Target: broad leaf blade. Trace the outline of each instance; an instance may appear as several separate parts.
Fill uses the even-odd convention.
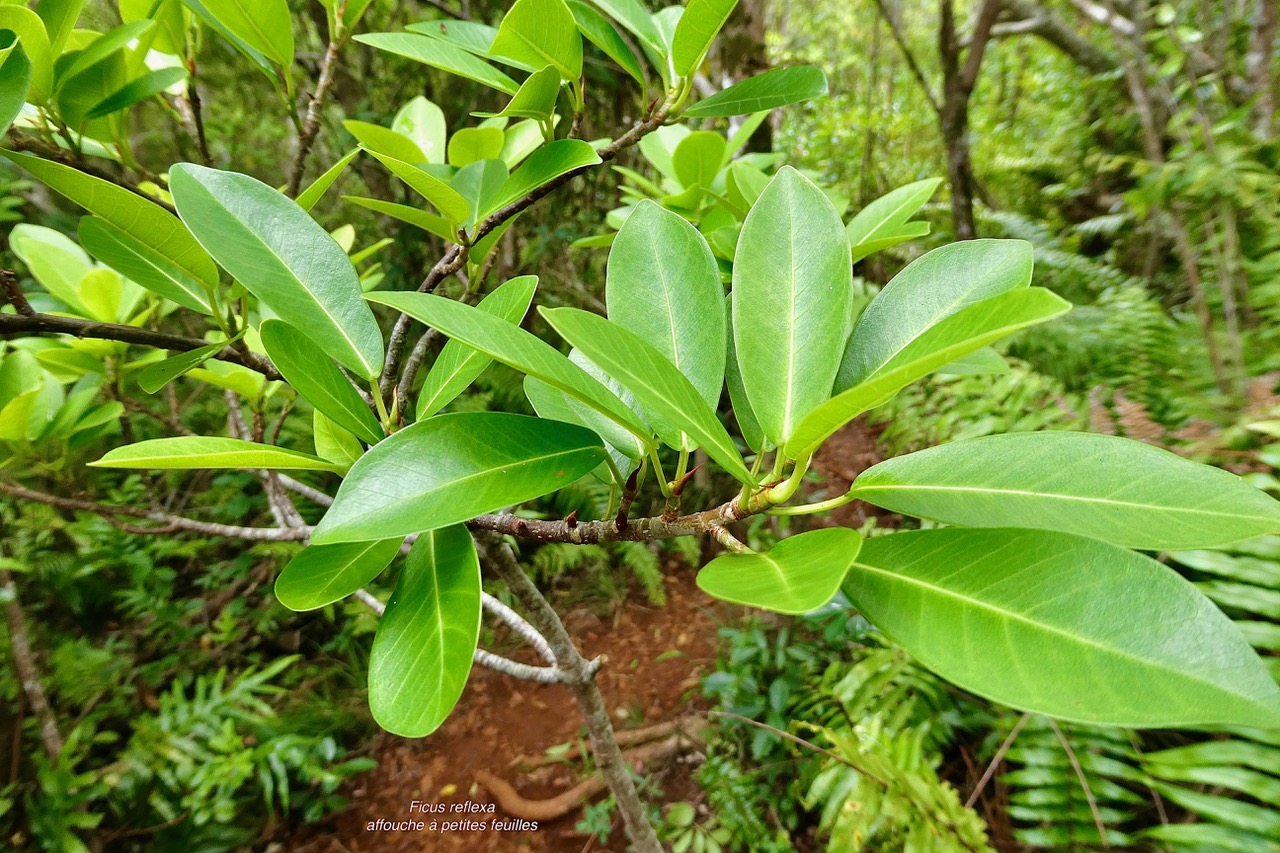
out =
[[[456,704],[467,682],[478,641],[481,618],[481,576],[478,558],[469,533],[460,525],[425,533],[415,543],[377,630],[370,656],[369,671],[370,708],[375,719],[386,730],[405,737],[424,737],[439,727]]]
[[[563,0],[517,0],[504,17],[490,49],[490,54],[509,58],[537,69],[547,65],[554,67],[562,78],[576,84],[582,74],[583,51],[581,37],[573,16]]]
[[[198,240],[240,282],[279,317],[306,334],[329,355],[365,379],[377,376],[384,360],[381,331],[368,305],[363,301],[358,277],[347,255],[331,236],[295,203],[272,188],[249,176],[181,163],[171,169],[171,187],[177,209]]]
[[[766,553],[724,554],[712,560],[697,574],[696,583],[703,591],[722,600],[791,615],[807,613],[828,603],[839,589],[850,566],[858,555],[863,540],[856,531],[845,528],[827,528],[806,532],[784,539]]]
[[[136,240],[133,236],[100,217],[88,216],[81,219],[78,233],[82,245],[100,261],[144,287],[185,307],[207,314],[213,313],[209,303],[209,291],[204,284],[155,249]]]
[[[696,103],[684,111],[685,117],[726,117],[760,112],[826,95],[828,90],[826,76],[819,68],[812,66],[799,66],[771,70],[742,81]]]
[[[342,467],[313,456],[284,448],[237,439],[216,437],[184,436],[149,440],[113,449],[89,466],[111,468],[188,469],[250,469],[338,471]]]
[[[689,0],[676,28],[672,44],[671,61],[676,76],[686,77],[695,71],[715,37],[720,31],[739,0]]]
[[[369,583],[389,565],[399,551],[403,540],[399,538],[333,545],[312,545],[299,552],[282,570],[276,581],[275,592],[277,599],[290,610],[305,611],[317,609],[341,600]]]
[[[1107,543],[1063,533],[1014,529],[941,529],[874,537],[866,542],[843,588],[860,612],[925,665],[964,688],[1013,707],[1080,722],[1131,727],[1175,727],[1205,725],[1273,727],[1280,723],[1280,690],[1233,624],[1187,581],[1152,559]]]
[[[463,522],[479,514],[536,498],[561,488],[594,468],[604,458],[604,448],[598,436],[580,427],[519,415],[483,412],[441,415],[406,427],[373,447],[354,464],[340,487],[333,505],[313,533],[312,542],[322,545],[410,535]]]
[[[883,462],[860,474],[852,490],[861,499],[897,512],[951,524],[979,527],[1019,526],[1071,532],[1132,548],[1163,550],[1214,547],[1280,530],[1280,503],[1228,472],[1183,459],[1163,449],[1119,437],[1069,432],[1033,432],[996,435],[934,447]]]
[[[507,75],[475,56],[440,39],[409,33],[377,33],[356,35],[355,40],[386,51],[400,55],[513,95],[518,91],[519,85]]]
[[[910,219],[932,196],[941,182],[940,177],[920,181],[898,188],[870,203],[849,222],[846,229],[852,252],[852,259],[855,263],[875,251],[928,233],[928,223],[921,223],[915,228],[906,228]],[[922,234],[919,225],[924,225]]]
[[[476,215],[477,222],[517,200],[533,190],[572,171],[600,163],[600,158],[589,143],[575,139],[560,139],[538,149],[517,168],[485,210]]]
[[[791,437],[803,418],[829,398],[846,335],[852,290],[852,274],[842,221],[822,191],[790,167],[783,167],[766,188],[744,222],[735,257],[732,308],[735,348],[746,394],[767,438],[781,447]]]
[[[292,64],[294,53],[294,40],[292,28],[292,17],[286,0],[202,0],[204,6],[228,31],[279,66],[286,67]]]

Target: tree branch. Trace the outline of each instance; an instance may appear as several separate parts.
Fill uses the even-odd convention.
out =
[[[1030,32],[1044,40],[1091,73],[1100,74],[1113,70],[1117,67],[1117,60],[1080,33],[1050,7],[1028,0],[1005,0],[1005,7],[1026,20],[1018,23],[1028,25],[1019,32]],[[996,27],[1006,30],[1016,24],[1002,24],[992,28],[992,36],[1003,35]]]
[[[910,49],[906,43],[898,21],[890,13],[883,0],[875,0],[875,4],[882,17],[889,26],[893,38],[896,44],[908,65],[911,72],[921,89],[927,101],[936,114],[941,112],[941,106],[934,96],[928,81]]]
[[[291,198],[296,198],[299,193],[307,161],[319,131],[323,108],[335,78],[337,60],[342,38],[335,32],[331,37],[322,60],[316,86],[309,103],[302,130],[299,136],[298,148],[290,169],[286,194]],[[341,21],[345,2],[335,15],[335,29],[340,30],[345,28]]]
[[[592,544],[617,541],[649,541],[690,535],[715,534],[718,528],[756,513],[757,508],[745,506],[736,498],[714,508],[668,520],[659,516],[628,520],[623,525],[616,519],[575,522],[572,526],[565,520],[528,519],[507,513],[481,515],[466,523],[472,531],[491,531],[513,536],[547,542],[563,542],[575,544]]]
[[[548,664],[555,665],[556,659],[545,637],[517,613],[492,595],[482,592],[482,606],[527,641]]]
[[[55,716],[49,705],[40,681],[29,639],[25,618],[12,576],[7,570],[0,570],[0,599],[4,604],[15,671],[18,676],[28,703],[34,712],[39,725],[46,752],[50,760],[56,762],[62,751],[64,744]]]

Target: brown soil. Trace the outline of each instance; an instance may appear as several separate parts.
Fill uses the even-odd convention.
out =
[[[500,811],[434,814],[408,811],[414,799],[431,804],[478,804],[488,809],[495,799],[474,781],[476,773],[484,770],[512,783],[521,795],[530,799],[550,798],[562,793],[583,779],[581,762],[558,762],[526,771],[514,764],[526,764],[552,747],[577,744],[585,734],[574,700],[562,686],[518,682],[490,670],[476,668],[458,707],[438,732],[418,742],[384,735],[374,747],[379,766],[343,792],[353,805],[314,828],[288,848],[303,853],[407,853],[411,851],[568,853],[626,849],[617,819],[611,838],[603,844],[574,828],[582,809],[530,831],[378,831],[367,828],[372,821],[445,820],[510,820]],[[620,731],[677,718],[700,707],[699,679],[715,667],[716,629],[734,609],[714,601],[695,587],[691,570],[672,565],[665,579],[669,602],[663,607],[648,605],[638,591],[611,613],[601,616],[584,607],[573,608],[563,617],[586,656],[605,655],[606,661],[597,679]],[[691,762],[678,760],[643,769],[662,787],[661,802],[688,800],[697,797]],[[523,650],[510,656],[531,663],[538,663]]]

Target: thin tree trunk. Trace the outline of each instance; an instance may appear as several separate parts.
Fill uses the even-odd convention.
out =
[[[64,744],[54,713],[49,705],[41,684],[31,648],[25,617],[11,572],[0,570],[0,599],[4,605],[15,669],[21,683],[27,702],[37,719],[47,755],[51,761],[56,761],[61,754]]]

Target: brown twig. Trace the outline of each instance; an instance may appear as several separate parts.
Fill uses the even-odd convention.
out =
[[[319,131],[323,107],[334,82],[338,53],[344,40],[342,19],[346,5],[344,1],[335,14],[335,32],[331,37],[322,60],[315,89],[310,100],[299,139],[297,152],[291,165],[286,195],[294,199],[299,193],[307,161]]]
[[[56,762],[62,751],[64,742],[55,717],[42,687],[31,648],[24,614],[11,573],[6,570],[0,570],[0,598],[4,603],[9,635],[9,643],[14,662],[15,671],[19,678],[28,704],[36,715],[46,752],[50,760]]]

